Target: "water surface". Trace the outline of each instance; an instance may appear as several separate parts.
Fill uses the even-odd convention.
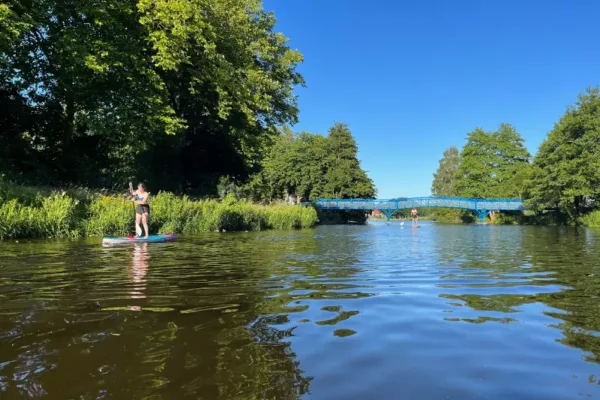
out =
[[[165,244],[141,244],[129,247],[102,248],[97,241],[0,243],[0,399],[339,399],[600,399],[600,231],[570,228],[422,225],[421,229],[374,223],[364,226],[331,226],[302,231],[210,234]]]

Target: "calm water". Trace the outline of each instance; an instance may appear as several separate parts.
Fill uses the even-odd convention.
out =
[[[374,223],[367,226],[330,226],[306,231],[218,234],[187,238],[175,243],[103,249],[97,241],[0,244],[0,398],[95,399],[431,399],[600,399],[600,231],[560,228],[422,225],[421,229]]]

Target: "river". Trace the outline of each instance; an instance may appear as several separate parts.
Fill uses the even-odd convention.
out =
[[[420,229],[375,221],[365,226],[323,226],[312,230],[213,234],[183,238],[175,243],[103,248],[95,238],[81,241],[0,243],[0,398],[89,399],[411,399],[600,399],[600,231],[577,228],[422,224]]]

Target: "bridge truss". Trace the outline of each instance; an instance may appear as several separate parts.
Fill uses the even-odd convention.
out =
[[[473,211],[481,222],[490,212],[497,211],[521,211],[527,208],[521,199],[481,199],[450,197],[415,197],[417,198],[381,199],[319,199],[312,203],[317,209],[328,210],[363,210],[368,211],[375,210],[379,210],[386,215],[388,222],[395,211],[404,209],[421,208],[447,208],[464,209]]]

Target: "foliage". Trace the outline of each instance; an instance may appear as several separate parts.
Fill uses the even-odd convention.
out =
[[[600,228],[600,210],[595,210],[581,217],[579,222],[583,225],[589,227]]]
[[[154,186],[176,190],[198,187],[210,182],[213,191],[219,176],[228,175],[243,178],[256,170],[279,125],[296,121],[298,111],[293,88],[304,83],[296,68],[302,60],[301,54],[289,48],[285,36],[274,31],[275,19],[272,13],[265,12],[259,0],[66,0],[33,0],[0,5],[0,108],[8,111],[0,116],[0,169],[15,178],[43,183],[72,183],[106,187],[133,176],[145,180]]]
[[[459,177],[459,169],[461,161],[459,150],[454,145],[444,151],[442,159],[439,162],[439,166],[434,176],[431,191],[434,196],[457,196],[457,191],[456,185]],[[438,222],[449,223],[458,223],[464,220],[460,217],[464,214],[464,211],[453,209],[434,209],[432,212],[432,218]]]
[[[64,192],[39,192],[32,202],[29,193],[34,189],[13,187],[9,189],[4,183],[0,187],[2,195],[27,193],[25,199],[2,197],[0,204],[0,239],[64,237],[111,235],[126,235],[132,233],[135,209],[132,202],[117,195],[108,196],[95,195],[77,199]],[[317,214],[314,208],[291,205],[275,205],[265,206],[237,200],[232,196],[226,197],[223,201],[209,200],[193,200],[186,196],[180,197],[168,192],[162,192],[150,198],[151,209],[150,228],[152,232],[173,232],[191,234],[209,231],[226,231],[303,228],[310,227],[317,223]]]
[[[260,178],[256,178],[254,182],[264,181],[263,185],[256,185],[257,188],[266,187],[271,190],[267,193],[263,193],[263,197],[269,200],[276,198],[284,199],[288,196],[300,196],[303,201],[311,201],[321,197],[350,198],[371,198],[375,196],[375,191],[373,183],[362,169],[357,158],[357,145],[347,125],[338,123],[330,129],[328,137],[304,132],[294,135],[290,130],[285,130],[276,141],[264,162],[264,169]]]
[[[0,240],[10,238],[33,237],[44,237],[48,238],[57,237],[74,237],[79,235],[77,228],[76,214],[78,202],[62,193],[55,193],[48,197],[42,198],[33,206],[24,205],[16,199],[12,199],[5,201],[0,204]]]
[[[459,151],[454,145],[443,152],[443,157],[439,162],[439,166],[434,176],[434,178],[431,191],[434,196],[456,196],[456,182],[460,165],[460,156]]]
[[[357,157],[358,148],[354,139],[347,125],[341,123],[337,123],[329,130],[328,143],[329,156],[331,157],[331,163],[326,176],[327,182],[325,188],[325,195],[322,197],[343,198],[371,198],[375,196],[375,189],[372,181],[361,167]]]
[[[596,200],[600,198],[600,88],[588,89],[585,94],[581,94],[577,103],[568,109],[566,113],[554,127],[540,147],[539,151],[534,160],[534,170],[529,191],[529,202],[536,210],[551,209],[556,209],[575,220],[585,213],[598,207]],[[593,216],[588,219],[593,221]]]
[[[458,179],[456,183],[456,193],[460,196],[475,198],[511,198],[522,197],[531,168],[529,161],[530,155],[523,143],[524,141],[512,125],[502,123],[496,132],[487,132],[480,128],[476,129],[468,134],[467,141],[460,155],[461,161],[458,170]]]

